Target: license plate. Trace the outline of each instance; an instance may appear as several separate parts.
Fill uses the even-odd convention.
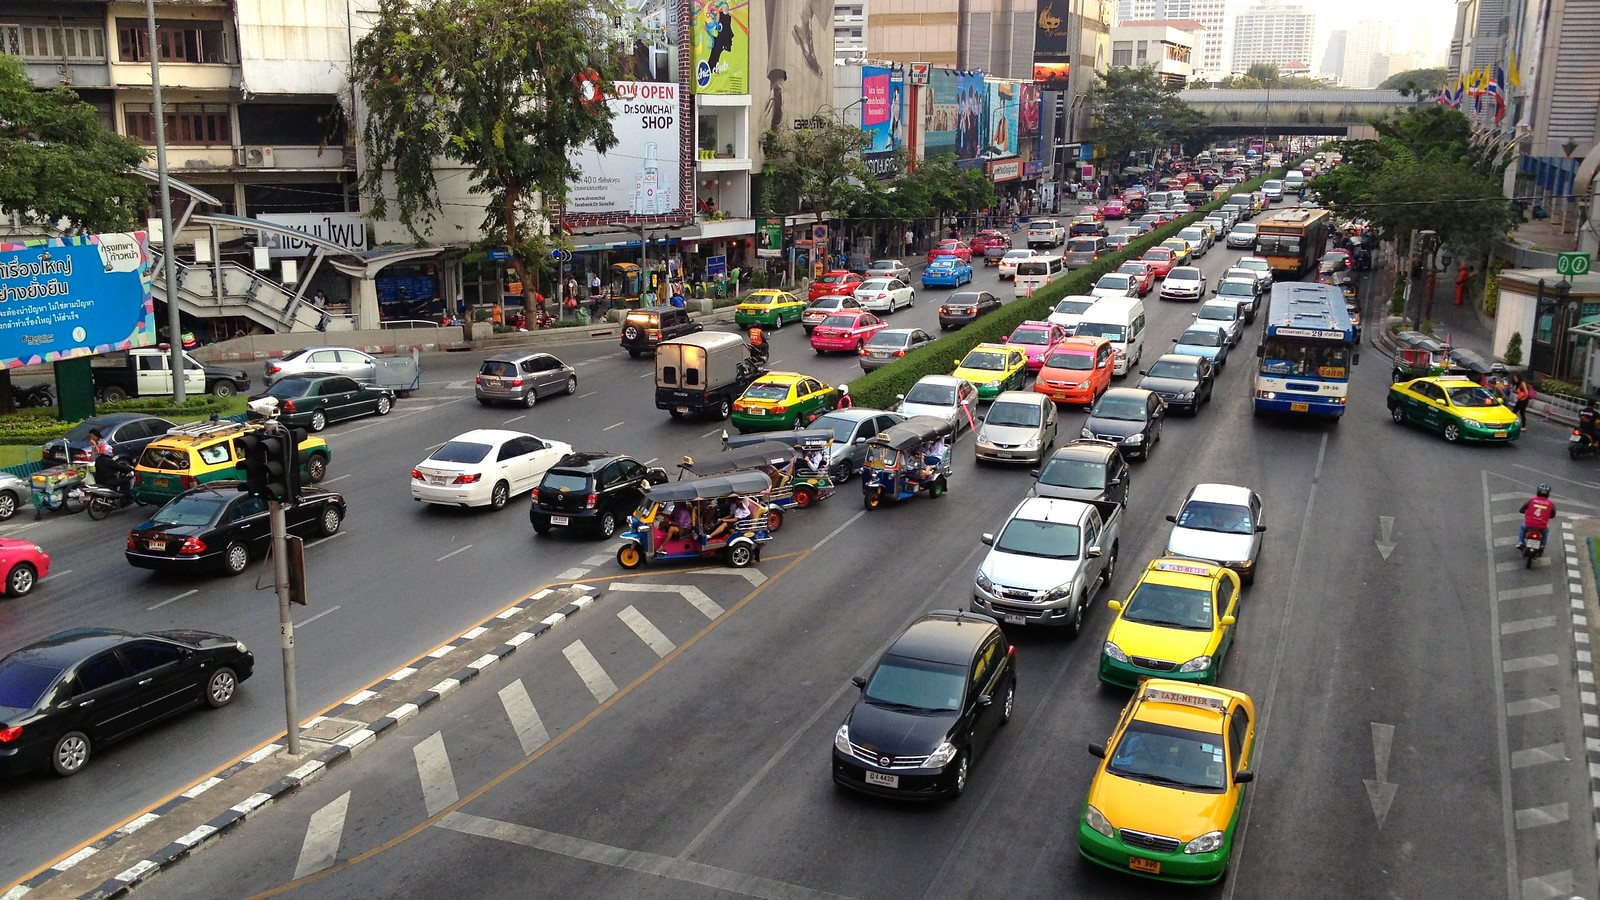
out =
[[[1135,857],[1130,857],[1128,865],[1131,870],[1153,874],[1159,874],[1161,870],[1161,864],[1159,861],[1151,860]]]
[[[166,540],[152,540],[147,542],[147,547],[150,551],[161,552],[165,550],[166,546]]]
[[[1290,408],[1290,412],[1307,412],[1309,408],[1307,403],[1291,403]]]
[[[687,406],[679,406],[674,409],[680,414],[686,414],[690,411]]]
[[[566,526],[570,524],[569,518],[565,516],[551,516],[551,525]]]
[[[865,783],[892,788],[898,788],[898,776],[871,771],[865,772]]]
[[[168,478],[162,477],[158,477],[154,479],[155,486],[162,488],[170,487],[170,482]]]
[[[1509,433],[1505,430],[1498,430],[1492,433],[1494,437],[1504,437]]]
[[[1009,624],[1020,625],[1025,624],[1025,618],[1023,615],[1007,614],[1003,618],[1005,624]]]
[[[1528,548],[1534,550],[1541,550],[1543,546],[1543,542],[1540,538],[1531,537],[1526,540],[1525,545]]]
[[[767,415],[767,410],[759,407],[753,407],[748,410],[751,415],[762,416]]]

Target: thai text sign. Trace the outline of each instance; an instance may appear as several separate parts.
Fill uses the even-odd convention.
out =
[[[368,248],[366,225],[361,213],[258,214],[254,217],[260,221],[293,229],[341,246],[352,252],[362,252]],[[303,257],[310,255],[312,244],[277,232],[262,231],[258,233],[259,246],[267,247],[271,257]]]
[[[0,361],[11,368],[156,344],[150,260],[146,233],[132,232],[0,243]]]

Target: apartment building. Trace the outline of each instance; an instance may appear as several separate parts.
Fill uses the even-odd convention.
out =
[[[1194,74],[1194,64],[1205,28],[1196,20],[1173,20],[1132,20],[1113,26],[1110,33],[1112,50],[1111,65],[1117,67],[1152,67],[1165,85],[1183,87]]]

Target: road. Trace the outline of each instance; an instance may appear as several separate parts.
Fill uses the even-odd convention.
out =
[[[830,738],[853,698],[850,682],[907,623],[929,608],[965,606],[980,543],[1027,489],[1026,471],[974,467],[963,439],[950,496],[863,513],[853,488],[787,521],[754,578],[661,568],[627,578],[614,563],[586,564],[603,546],[575,539],[534,540],[518,503],[501,515],[420,509],[409,502],[404,473],[432,445],[468,428],[505,424],[584,446],[607,446],[665,460],[713,448],[718,422],[673,422],[652,407],[647,368],[607,343],[562,348],[583,378],[578,397],[544,402],[530,412],[478,408],[466,387],[475,358],[433,359],[426,391],[387,418],[331,428],[337,482],[352,506],[345,533],[310,549],[313,605],[301,613],[299,689],[309,716],[574,567],[606,592],[597,609],[406,724],[362,755],[159,879],[161,897],[233,896],[291,885],[294,896],[503,895],[508,879],[536,896],[961,896],[998,890],[1014,896],[1155,896],[1166,891],[1079,864],[1073,830],[1094,763],[1084,747],[1107,736],[1126,695],[1096,686],[1095,656],[1109,619],[1100,596],[1080,640],[1020,633],[1018,715],[975,768],[970,793],[955,803],[907,808],[839,793],[828,782]],[[1165,542],[1165,516],[1197,480],[1248,484],[1263,495],[1269,532],[1259,578],[1247,594],[1224,684],[1252,693],[1260,708],[1258,770],[1232,875],[1206,896],[1304,896],[1308,884],[1338,885],[1343,896],[1484,896],[1487,886],[1568,870],[1577,884],[1593,883],[1593,846],[1581,763],[1551,764],[1546,785],[1510,763],[1519,748],[1560,744],[1540,730],[1576,730],[1574,709],[1525,713],[1506,662],[1540,656],[1538,610],[1561,566],[1510,569],[1504,517],[1538,480],[1562,477],[1560,498],[1600,503],[1585,467],[1566,461],[1556,428],[1536,428],[1517,448],[1461,448],[1389,423],[1381,402],[1389,371],[1380,356],[1355,369],[1352,410],[1340,426],[1251,419],[1245,365],[1229,365],[1213,403],[1194,419],[1173,418],[1150,461],[1136,464],[1115,589],[1122,593]],[[125,568],[115,524],[60,520],[26,530],[56,553],[62,573],[27,600],[0,605],[10,644],[88,621],[141,629],[185,625],[240,634],[262,660],[235,707],[219,714],[194,715],[109,752],[73,780],[31,779],[11,785],[5,874],[15,877],[282,730],[271,598],[250,581],[152,579]],[[773,335],[773,368],[794,367],[837,383],[859,371],[851,358],[813,356],[798,328]],[[1181,332],[1192,308],[1149,300],[1153,352]],[[917,307],[895,314],[893,325],[932,325],[937,291],[919,291]],[[1522,809],[1562,804],[1572,815],[1524,829]],[[1217,248],[1201,264],[1213,277],[1237,254]],[[1082,411],[1063,411],[1061,435],[1076,434]],[[1248,334],[1236,360],[1251,360],[1256,337]]]

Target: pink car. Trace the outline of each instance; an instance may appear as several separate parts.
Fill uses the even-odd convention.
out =
[[[819,355],[829,352],[853,352],[858,354],[873,335],[887,327],[887,323],[870,312],[851,310],[828,316],[813,329],[810,336],[810,344]]]
[[[1031,373],[1036,373],[1041,369],[1048,354],[1056,345],[1070,336],[1064,327],[1046,321],[1030,320],[1022,323],[1005,340],[1005,345],[1018,347],[1026,353],[1026,370]]]
[[[13,538],[0,538],[0,571],[3,575],[3,593],[8,596],[21,596],[30,592],[40,580],[48,576],[50,567],[50,557],[37,545],[31,541]]]

